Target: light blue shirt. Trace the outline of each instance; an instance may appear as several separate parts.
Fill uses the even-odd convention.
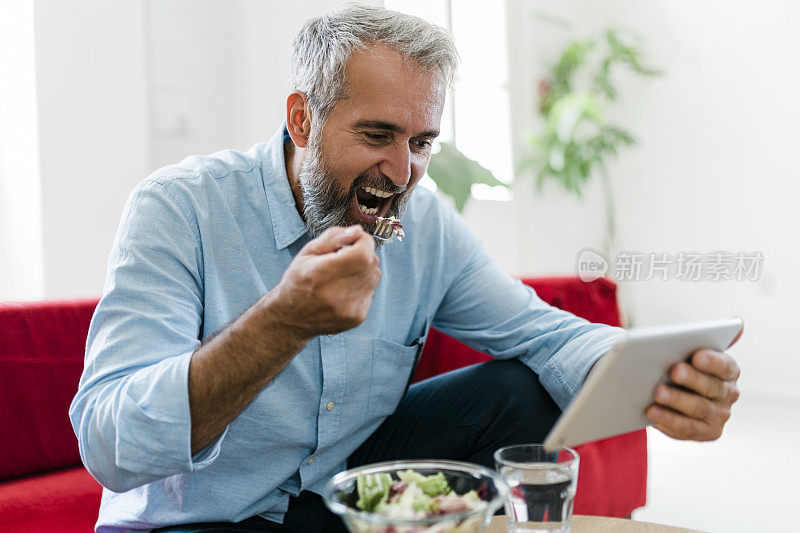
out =
[[[416,187],[403,223],[407,237],[379,249],[381,275],[368,316],[360,326],[340,334],[314,338],[207,449],[192,457],[187,377],[190,359],[204,338],[225,327],[274,286],[308,237],[285,174],[282,127],[268,143],[260,143],[245,153],[225,151],[208,156],[191,156],[177,165],[162,168],[137,186],[127,201],[110,257],[104,293],[90,325],[84,372],[69,412],[85,466],[104,486],[97,531],[144,529],[185,522],[238,521],[258,514],[281,523],[290,497],[304,490],[319,492],[331,475],[345,468],[346,458],[397,408],[411,372],[416,352],[414,341],[424,336],[431,325],[496,358],[519,358],[539,375],[541,382],[562,408],[571,400],[593,363],[625,332],[619,328],[592,323],[543,303],[534,291],[500,270],[459,216],[433,192]]]

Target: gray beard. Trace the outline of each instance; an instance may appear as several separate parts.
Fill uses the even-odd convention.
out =
[[[298,177],[303,199],[303,214],[309,235],[313,238],[317,237],[330,227],[350,225],[349,214],[356,190],[360,186],[372,186],[386,191],[399,193],[404,191],[406,187],[399,187],[393,184],[389,178],[383,175],[378,178],[372,178],[365,174],[359,175],[353,182],[349,190],[345,191],[339,187],[334,173],[327,164],[319,141],[320,135],[312,131],[306,149],[303,162]],[[393,216],[401,220],[406,211],[410,195],[405,193],[399,200],[395,199],[385,215],[386,217]],[[371,234],[373,224],[361,223],[362,227]],[[385,242],[375,239],[376,250]]]

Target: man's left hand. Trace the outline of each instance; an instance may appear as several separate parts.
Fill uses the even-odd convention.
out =
[[[699,350],[693,353],[688,363],[684,362],[676,364],[670,371],[669,376],[674,385],[659,385],[654,392],[654,404],[647,409],[646,414],[655,427],[670,437],[682,440],[708,441],[717,439],[721,436],[724,425],[730,417],[732,404],[738,399],[740,393],[736,383],[740,374],[740,369],[732,357],[725,353],[711,350]]]

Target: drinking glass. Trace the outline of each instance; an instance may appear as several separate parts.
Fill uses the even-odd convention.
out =
[[[510,488],[509,498],[505,505],[509,533],[532,533],[549,532],[567,533],[571,532],[570,522],[577,485],[579,456],[573,449],[565,447],[554,451],[548,451],[540,444],[524,444],[505,447],[496,451],[494,455],[496,468],[506,481]]]

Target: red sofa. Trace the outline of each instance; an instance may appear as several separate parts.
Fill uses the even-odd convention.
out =
[[[84,342],[97,299],[52,302],[0,304],[0,472],[0,532],[92,532],[99,505],[101,488],[81,465],[76,440],[68,419],[67,411],[83,367]],[[579,447],[581,457],[578,492],[575,505],[575,513],[622,517],[645,504],[646,462],[646,444],[644,430]],[[619,325],[615,284],[603,278],[586,284],[575,277],[526,279],[543,300],[595,322]],[[432,329],[415,376],[417,380],[490,358]]]

